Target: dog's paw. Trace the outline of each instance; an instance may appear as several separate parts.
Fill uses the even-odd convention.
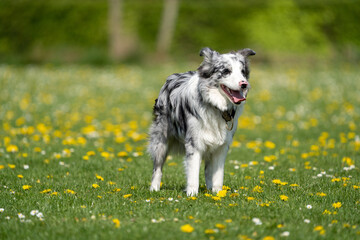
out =
[[[194,196],[198,195],[198,188],[191,187],[187,187],[186,192],[187,196],[191,197]]]
[[[213,188],[212,186],[212,191],[213,193],[217,193],[222,190],[222,186],[218,186],[216,187],[215,185]]]
[[[159,191],[160,190],[160,186],[155,186],[151,185],[150,188],[151,193],[152,192],[155,191]]]

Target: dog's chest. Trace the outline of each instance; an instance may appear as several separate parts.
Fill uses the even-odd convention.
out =
[[[198,142],[202,145],[204,149],[212,149],[222,145],[230,140],[231,136],[231,134],[226,128],[226,124],[224,120],[219,114],[209,113],[204,116],[202,123],[201,121],[201,126],[199,126],[197,135],[198,137]]]

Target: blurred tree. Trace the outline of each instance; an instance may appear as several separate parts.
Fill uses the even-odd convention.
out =
[[[114,60],[119,60],[123,58],[123,51],[121,46],[122,28],[122,21],[121,15],[122,9],[122,0],[109,0],[109,51],[110,57]]]
[[[171,41],[173,37],[178,13],[179,5],[179,0],[164,0],[164,5],[163,9],[162,18],[158,34],[157,44],[156,55],[161,58],[166,57],[168,54],[171,45]]]
[[[133,54],[136,48],[136,44],[135,37],[128,34],[124,31],[123,16],[123,0],[108,0],[108,22],[109,44],[109,53],[111,60],[116,61],[124,60]]]

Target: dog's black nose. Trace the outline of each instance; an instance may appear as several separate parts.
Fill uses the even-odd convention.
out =
[[[241,82],[240,85],[241,88],[243,89],[247,88],[248,83],[244,82]]]

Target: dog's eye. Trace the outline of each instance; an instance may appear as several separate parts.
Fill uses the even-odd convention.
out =
[[[241,72],[244,77],[245,75],[245,69],[242,69]]]
[[[230,69],[226,68],[222,71],[222,75],[226,76],[230,74],[231,73]]]

